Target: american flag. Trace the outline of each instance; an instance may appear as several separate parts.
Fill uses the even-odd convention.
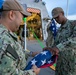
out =
[[[55,22],[53,18],[51,25],[50,24],[50,29],[52,32],[55,40],[55,37],[57,33],[56,23]]]
[[[57,56],[56,55],[52,56],[51,52],[48,50],[44,51],[43,51],[35,56],[31,61],[30,60],[27,66],[26,66],[24,70],[28,70],[32,68],[33,65],[35,65],[39,68],[44,68],[48,67],[52,65],[56,62]]]

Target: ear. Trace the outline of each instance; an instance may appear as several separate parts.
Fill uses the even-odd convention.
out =
[[[8,15],[10,20],[13,20],[14,18],[14,11],[10,10],[12,11],[9,11],[9,15]]]

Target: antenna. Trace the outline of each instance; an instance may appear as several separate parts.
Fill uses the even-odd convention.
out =
[[[68,17],[68,13],[69,5],[69,0],[67,0],[67,4],[66,11],[66,17]]]
[[[24,27],[25,35],[24,33],[25,37],[24,35],[25,43],[25,47],[24,45],[25,49],[24,47],[25,51],[27,49],[26,46],[26,18],[23,19],[25,24],[24,23]]]

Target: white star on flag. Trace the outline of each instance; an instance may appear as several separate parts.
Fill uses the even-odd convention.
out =
[[[51,61],[48,61],[49,64],[54,61],[49,60]]]
[[[30,64],[34,65],[35,65],[35,64],[37,61],[35,59],[31,61],[32,63]]]
[[[43,62],[43,60],[41,60],[43,66],[46,62],[46,58]]]
[[[47,51],[43,51],[45,52],[41,52],[42,55],[46,55]]]
[[[54,24],[51,25],[54,26]]]
[[[55,28],[52,29],[55,30]]]

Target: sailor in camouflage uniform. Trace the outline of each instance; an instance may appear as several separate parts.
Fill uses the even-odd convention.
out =
[[[18,30],[19,27],[22,20],[23,16],[28,16],[31,14],[29,13],[23,9],[23,7],[15,0],[7,0],[5,1],[4,1],[0,10],[1,13],[1,17],[0,22],[1,20],[0,29],[0,75],[38,75],[38,74],[40,70],[40,69],[35,66],[32,66],[34,67],[30,70],[24,71],[24,69],[26,65],[25,53],[20,44],[18,40],[17,36],[14,32]]]
[[[76,75],[76,21],[74,20],[69,20],[64,16],[64,12],[62,8],[61,7],[57,7],[52,10],[52,15],[54,19],[55,19],[57,23],[61,24],[60,28],[58,29],[56,37],[54,41],[53,47],[51,48],[49,48],[49,50],[53,50],[57,52],[58,56],[57,64],[56,69],[55,75]],[[59,54],[58,52],[59,49]]]

